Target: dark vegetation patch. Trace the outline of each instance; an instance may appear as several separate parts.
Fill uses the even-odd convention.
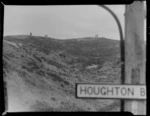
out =
[[[33,72],[37,70],[40,70],[41,68],[36,61],[32,60],[33,59],[28,59],[22,66],[22,68],[30,72]],[[44,73],[42,71],[38,73]]]
[[[67,81],[63,79],[59,76],[57,74],[51,73],[48,72],[47,75],[48,73],[48,77],[49,75],[51,79],[56,82],[63,83],[66,85],[70,85],[71,84]]]
[[[36,73],[41,76],[46,76],[46,72],[41,69],[40,70],[36,70]]]
[[[64,66],[63,65],[52,60],[48,60],[47,62],[49,65],[53,65],[57,67],[58,68],[64,68]]]
[[[73,89],[69,88],[65,88],[63,91],[66,93],[64,94],[71,96],[75,96],[75,91]]]
[[[28,66],[34,69],[40,69],[40,68],[34,60],[29,60],[31,61],[26,62]]]
[[[37,75],[37,77],[34,75],[35,76],[31,76],[25,71],[16,70],[22,79],[24,80],[25,84],[27,84],[28,86],[28,84],[41,89],[44,89],[53,91],[54,90],[53,87],[41,78],[40,79]]]
[[[51,98],[51,100],[56,101],[56,98]]]
[[[35,55],[32,56],[41,63],[42,63],[42,62],[41,58],[40,58]]]

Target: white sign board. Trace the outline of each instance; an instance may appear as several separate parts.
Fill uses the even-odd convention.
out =
[[[76,84],[76,97],[79,98],[110,98],[127,99],[146,99],[146,86],[144,85],[104,85],[96,84],[92,83],[94,84]]]

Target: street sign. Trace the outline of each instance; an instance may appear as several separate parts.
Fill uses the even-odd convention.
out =
[[[89,84],[87,84],[83,83],[85,84],[78,83],[77,85],[76,83],[76,97],[79,98],[108,98],[125,99],[146,99],[146,86],[144,85],[109,85],[93,84],[95,83]]]

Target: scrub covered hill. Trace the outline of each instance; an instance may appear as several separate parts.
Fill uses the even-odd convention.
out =
[[[75,84],[78,83],[120,83],[120,54],[119,41],[105,38],[100,38],[88,37],[82,38],[61,40],[47,37],[36,36],[20,35],[15,36],[5,36],[3,42],[3,75],[7,83],[8,103],[8,109],[11,111],[110,111],[119,110],[120,102],[119,100],[101,99],[77,99],[75,96]]]

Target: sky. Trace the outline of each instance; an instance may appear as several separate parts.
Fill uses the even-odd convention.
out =
[[[7,35],[19,35],[23,34],[24,35],[29,34],[31,31],[33,35],[42,36],[48,35],[50,37],[61,39],[79,38],[82,37],[94,37],[97,33],[99,37],[106,37],[112,39],[120,39],[119,37],[119,33],[117,25],[114,19],[110,14],[110,13],[101,7],[96,5],[72,5],[68,6],[64,5],[63,6],[59,5],[55,6],[56,5],[50,6],[51,5],[43,6],[16,6],[6,5],[4,9],[4,36]],[[108,7],[116,14],[120,21],[124,33],[124,21],[125,5],[105,5]]]

